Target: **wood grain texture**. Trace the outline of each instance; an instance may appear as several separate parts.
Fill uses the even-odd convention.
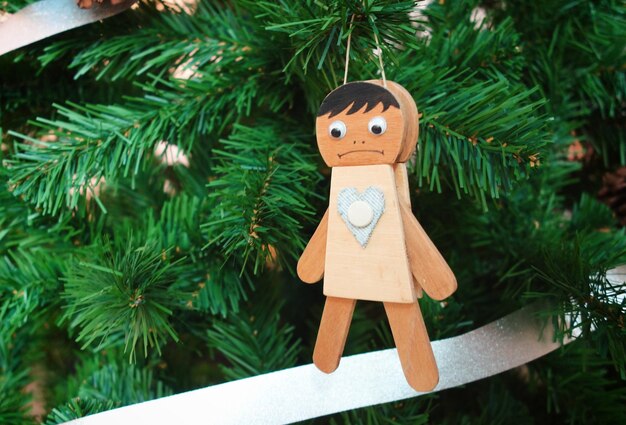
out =
[[[437,385],[439,378],[437,366],[428,335],[418,303],[409,304],[391,303],[384,303],[385,308],[404,374],[410,386],[417,391],[430,391]]]
[[[442,300],[448,297],[457,290],[457,283],[454,274],[442,256],[417,220],[408,206],[403,201],[400,206],[406,239],[406,245],[412,274],[417,280],[419,284],[430,297],[436,300]]]
[[[395,96],[399,101],[404,115],[405,123],[404,139],[402,145],[402,149],[397,159],[397,162],[402,163],[407,162],[416,150],[419,132],[419,115],[417,107],[413,98],[409,92],[403,87],[392,81],[388,81],[388,88]]]
[[[349,299],[332,297],[328,297],[326,301],[318,333],[313,355],[313,361],[317,368],[326,373],[331,373],[338,367],[345,345],[356,302],[354,299]]]
[[[392,93],[400,105],[400,109],[402,113],[404,124],[402,147],[395,161],[402,163],[407,162],[416,149],[419,132],[419,115],[417,107],[411,94],[401,85],[393,81],[387,80],[387,90]],[[385,87],[382,80],[369,80],[368,82]]]
[[[328,217],[329,213],[327,209],[318,226],[304,250],[297,264],[297,273],[299,278],[303,281],[310,284],[315,283],[321,280],[324,274],[328,228]]]
[[[398,195],[399,201],[410,207],[411,205],[410,191],[408,177],[408,171],[405,163],[398,163],[394,165],[394,176],[395,180],[396,188]]]
[[[398,195],[399,202],[404,203],[411,210],[411,202],[407,168],[405,163],[398,163],[394,165],[394,171],[396,187]],[[413,280],[417,298],[421,298],[423,295],[423,291],[418,281],[417,277],[413,275]]]
[[[332,171],[326,256],[326,266],[324,278],[324,294],[328,296],[365,300],[399,302],[412,302],[416,300],[405,242],[405,237],[392,165],[377,165],[346,167],[334,167]],[[383,192],[385,199],[384,212],[373,231],[366,247],[362,247],[357,241],[338,212],[338,194],[343,189],[353,187],[360,193],[372,186]]]

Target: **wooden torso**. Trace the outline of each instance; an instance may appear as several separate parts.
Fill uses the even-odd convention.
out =
[[[329,296],[365,300],[406,303],[414,302],[416,297],[405,244],[405,239],[397,192],[393,166],[386,164],[344,167],[333,167],[332,172],[324,280],[324,295]],[[338,198],[341,191],[347,188],[355,188],[360,194],[370,187],[378,188],[384,195],[384,211],[373,229],[365,248],[359,243],[338,211]]]

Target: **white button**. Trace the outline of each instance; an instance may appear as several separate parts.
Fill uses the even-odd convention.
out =
[[[354,201],[350,206],[347,214],[349,222],[354,226],[360,228],[368,226],[372,222],[374,215],[372,207],[368,203],[364,201]]]

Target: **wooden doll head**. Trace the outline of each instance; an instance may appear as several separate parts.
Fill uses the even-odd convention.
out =
[[[386,89],[380,80],[349,83],[341,86],[330,93],[321,104],[316,123],[316,131],[319,150],[326,164],[331,167],[344,166],[383,164],[390,164],[407,161],[415,149],[418,133],[418,117],[416,105],[410,94],[400,85],[388,80]]]

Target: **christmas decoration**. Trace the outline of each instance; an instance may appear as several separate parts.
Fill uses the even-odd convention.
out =
[[[328,376],[321,374],[311,364],[244,379],[102,413],[80,420],[81,425],[94,425],[129,422],[135,418],[150,422],[155,421],[194,423],[200,416],[208,422],[237,425],[243,423],[272,424],[294,423],[356,408],[421,396],[408,386],[400,370],[400,362],[396,350],[389,349],[346,357],[340,371]],[[520,366],[559,348],[561,344],[552,340],[553,328],[542,328],[535,315],[541,310],[536,306],[530,306],[463,335],[432,343],[443,374],[435,392],[461,386]],[[243,400],[247,402],[233,407],[233,400]],[[538,332],[543,334],[542,340],[537,339]],[[573,340],[567,339],[565,345]]]
[[[81,10],[74,2],[63,0],[40,0],[7,17],[0,19],[0,55],[68,30],[113,16],[129,8],[137,0],[112,0],[108,3],[101,4],[103,0],[99,0],[100,6],[91,11]],[[94,2],[90,0],[76,0],[79,7],[90,8]]]
[[[438,382],[437,368],[417,299],[417,293],[423,288],[429,296],[440,301],[456,291],[456,278],[410,211],[406,174],[403,162],[411,156],[417,142],[417,109],[411,95],[395,82],[378,81],[346,83],[329,94],[321,104],[316,124],[317,142],[323,158],[332,171],[329,208],[299,260],[298,275],[305,282],[314,283],[324,277],[324,293],[327,297],[313,357],[316,366],[328,374],[337,368],[345,343],[356,300],[383,301],[406,377],[411,386],[418,391],[432,390]],[[401,188],[405,196],[400,197],[397,188]]]
[[[82,10],[76,0],[0,1],[0,153],[0,424],[64,423],[71,420],[114,422],[156,422],[158,417],[181,423],[307,420],[312,423],[547,424],[626,423],[623,377],[626,373],[624,276],[611,276],[610,269],[626,262],[626,236],[613,211],[597,198],[602,173],[626,166],[624,87],[626,30],[623,4],[612,1],[400,1],[182,0],[98,3]],[[418,301],[440,374],[435,394],[415,392],[405,378],[383,302],[356,302],[340,366],[330,375],[309,364],[325,302],[321,286],[298,284],[296,263],[328,205],[335,201],[335,221],[355,250],[374,248],[397,197],[397,207],[410,211],[454,272],[459,284],[454,296],[438,301],[425,293]],[[329,187],[340,182],[318,156],[314,123],[323,99],[347,79],[360,82],[373,76],[398,82],[419,107],[419,118],[408,127],[420,135],[413,157],[399,156],[393,168],[396,196],[376,183],[348,183],[329,198]],[[404,95],[386,81],[401,110]],[[372,121],[371,130],[381,130],[390,122]],[[423,289],[412,280],[416,298]]]

